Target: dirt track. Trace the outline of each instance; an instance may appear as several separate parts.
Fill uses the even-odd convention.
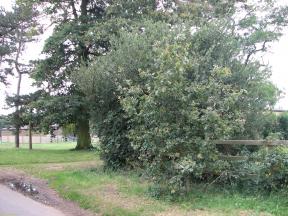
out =
[[[28,176],[23,172],[16,170],[0,168],[0,216],[40,216],[38,215],[45,216],[95,216],[97,215],[82,209],[76,204],[72,202],[63,199],[52,189],[48,187],[47,181],[46,181]],[[24,182],[32,185],[37,189],[38,193],[33,195],[17,190],[17,191],[9,189],[8,186],[12,183],[16,183],[18,182]],[[37,209],[31,211],[28,209],[33,209],[33,208]]]

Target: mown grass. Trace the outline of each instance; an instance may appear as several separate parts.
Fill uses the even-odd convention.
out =
[[[32,151],[28,150],[27,145],[21,145],[21,149],[16,149],[10,144],[0,144],[0,165],[20,165],[29,164],[50,163],[73,162],[82,161],[95,160],[96,156],[98,153],[94,151],[71,151],[75,147],[75,143],[60,143],[56,144],[34,144],[34,147]]]
[[[151,190],[152,183],[140,177],[139,173],[130,171],[121,172],[109,171],[103,170],[98,153],[94,151],[85,151],[79,152],[70,150],[74,145],[73,143],[65,146],[51,145],[51,144],[40,146],[32,151],[25,149],[16,150],[11,148],[0,147],[0,165],[7,167],[16,167],[36,176],[48,180],[49,184],[65,198],[77,202],[82,208],[91,210],[105,216],[148,216],[152,215],[163,216],[174,216],[191,215],[202,216],[206,215],[217,216],[239,215],[244,216],[269,215],[286,216],[288,211],[288,203],[285,194],[279,192],[268,196],[256,194],[252,195],[242,194],[236,191],[227,191],[212,186],[206,191],[204,190],[205,186],[201,185],[195,185],[190,193],[181,197],[177,200],[171,201],[170,197],[151,197]],[[93,167],[77,167],[73,165],[70,167],[63,166],[61,170],[43,169],[43,164],[49,167],[51,163],[56,164],[75,162],[79,161],[85,162],[94,161],[96,165]]]

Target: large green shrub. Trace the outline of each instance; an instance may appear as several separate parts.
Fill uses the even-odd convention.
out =
[[[89,67],[83,67],[81,75],[77,75],[77,82],[86,84],[81,86],[88,96],[91,103],[91,115],[102,144],[102,156],[107,165],[114,168],[137,163],[146,168],[149,175],[155,180],[162,183],[166,183],[172,193],[188,189],[193,180],[204,179],[208,176],[218,175],[227,169],[228,163],[218,159],[218,152],[212,141],[218,139],[225,139],[244,132],[247,121],[247,117],[251,115],[251,110],[247,106],[256,106],[259,111],[264,111],[274,100],[276,89],[263,75],[268,71],[261,69],[261,65],[256,62],[245,65],[241,63],[240,55],[241,51],[239,42],[229,29],[220,28],[224,23],[212,23],[193,34],[186,25],[171,28],[165,23],[146,22],[141,24],[142,32],[137,28],[129,32],[123,31],[113,42],[111,52],[105,56],[97,58]],[[255,88],[268,89],[267,97],[263,97],[258,103],[254,102],[263,92],[255,92]],[[250,79],[250,85],[245,81]]]
[[[129,123],[131,128],[128,132],[131,143],[136,152],[139,152],[139,158],[153,178],[159,182],[166,183],[172,193],[188,189],[191,182],[198,179],[205,180],[206,176],[217,176],[228,168],[228,163],[219,159],[217,150],[211,140],[223,139],[232,137],[236,134],[244,133],[247,122],[247,117],[251,115],[251,110],[247,109],[253,97],[258,98],[259,94],[255,93],[255,86],[269,89],[268,97],[263,97],[259,103],[253,101],[259,112],[265,110],[266,104],[273,103],[276,90],[274,86],[263,78],[256,77],[260,69],[255,64],[247,66],[240,63],[235,57],[239,54],[237,49],[238,43],[232,35],[219,28],[218,24],[212,24],[192,35],[183,29],[175,29],[174,33],[165,37],[170,43],[161,43],[155,51],[155,55],[151,61],[153,65],[139,72],[138,82],[129,79],[128,85],[122,93],[121,103],[129,118]],[[254,83],[252,87],[245,82],[246,76],[256,76],[250,81]]]

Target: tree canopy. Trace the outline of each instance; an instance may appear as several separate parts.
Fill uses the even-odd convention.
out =
[[[0,7],[0,35],[1,39],[0,46],[0,82],[6,83],[7,75],[15,74],[17,72],[13,69],[17,68],[24,73],[28,73],[30,68],[28,64],[20,61],[21,55],[25,48],[25,44],[30,42],[34,40],[33,36],[39,33],[38,23],[37,19],[38,15],[38,11],[34,8],[32,4],[22,4],[20,3],[13,6],[12,11],[7,11]]]

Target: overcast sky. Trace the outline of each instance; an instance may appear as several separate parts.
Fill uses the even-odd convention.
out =
[[[272,44],[269,53],[265,54],[264,61],[268,63],[272,68],[272,75],[271,79],[283,93],[283,97],[278,103],[274,109],[283,109],[288,110],[288,70],[288,30],[286,30],[284,34],[280,40]],[[6,86],[0,84],[0,114],[6,114],[12,111],[5,109],[5,98],[7,93],[10,95],[16,92],[16,88],[17,78],[10,77],[8,81],[12,84],[8,87],[4,87]],[[30,60],[37,59],[40,54],[45,40],[49,34],[49,33],[41,37],[37,44],[32,44],[27,47],[27,52],[26,57]],[[23,79],[22,83],[21,94],[26,94],[35,91],[35,88],[31,86],[33,81],[26,76]],[[0,6],[5,6],[3,7],[9,8],[13,0],[0,0]],[[279,0],[279,4],[280,3],[288,4],[288,0]],[[49,32],[51,33],[51,28]]]

